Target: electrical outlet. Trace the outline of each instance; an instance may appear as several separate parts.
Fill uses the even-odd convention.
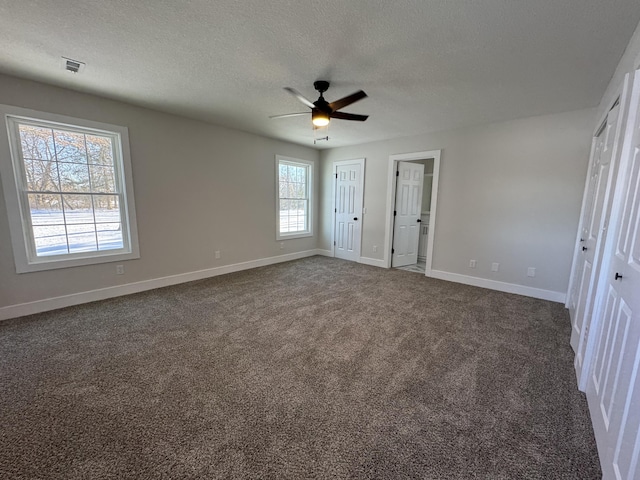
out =
[[[378,248],[378,247],[377,245],[373,245],[373,252],[376,253]]]
[[[536,273],[536,268],[534,267],[528,267],[527,272],[527,276],[530,277],[535,277]]]
[[[499,266],[500,264],[496,262],[493,262],[491,267],[491,271],[494,272],[498,272],[499,270]]]
[[[215,259],[220,259],[221,257],[221,252],[218,250],[216,250],[215,253]]]
[[[281,250],[284,249],[284,242],[280,242],[279,246]]]
[[[469,268],[476,268],[477,264],[477,261],[473,259],[469,261]]]
[[[117,265],[116,268],[116,274],[119,275],[123,275],[125,272],[124,265]]]

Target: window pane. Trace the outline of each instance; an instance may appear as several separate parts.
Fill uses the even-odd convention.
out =
[[[32,225],[64,225],[64,220],[60,195],[34,194],[28,194]]]
[[[84,164],[68,163],[58,163],[58,166],[60,178],[60,183],[62,191],[73,192],[89,192],[90,188],[89,173],[88,166]]]
[[[90,166],[91,186],[91,190],[95,192],[116,193],[116,189],[115,176],[113,167],[96,166],[92,165]]]
[[[45,256],[65,254],[68,254],[67,244],[66,230],[64,226],[33,226],[33,232],[37,257],[38,256]]]
[[[105,224],[96,224],[98,240],[98,246],[99,250],[107,250],[124,248],[122,229],[121,223],[105,223]]]
[[[57,159],[60,163],[61,162],[87,163],[86,148],[84,138],[84,134],[77,133],[58,130],[54,130],[54,136]]]
[[[288,212],[284,211],[280,211],[280,231],[281,233],[285,233],[289,232],[289,219]]]
[[[108,223],[117,223],[121,222],[119,200],[118,196],[114,195],[95,195],[93,198],[95,217],[95,221],[99,223],[103,222]]]
[[[53,131],[49,128],[39,127],[19,124],[19,131],[23,158],[41,159],[50,161],[55,159],[53,140]]]
[[[90,135],[86,135],[86,145],[89,157],[89,163],[96,165],[113,166],[113,154],[111,138],[102,136]]]
[[[59,191],[59,182],[57,166],[55,162],[33,159],[24,159],[24,168],[28,191]]]
[[[280,182],[286,181],[287,173],[287,166],[282,164],[280,164],[279,167],[279,178]]]
[[[65,219],[67,224],[92,223],[94,222],[92,200],[90,195],[72,195],[67,194],[62,195],[64,208]]]
[[[67,233],[70,253],[75,253],[97,251],[95,225],[91,224],[89,225],[67,225]]]

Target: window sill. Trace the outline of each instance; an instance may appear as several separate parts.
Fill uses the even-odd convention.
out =
[[[16,264],[16,271],[18,274],[58,269],[107,263],[130,260],[141,258],[138,252],[131,253],[122,253],[106,254],[98,256],[94,256],[76,257],[72,259],[67,258],[53,259],[49,258],[43,261],[35,261],[28,263]]]
[[[279,241],[302,238],[313,237],[313,233],[311,232],[295,232],[297,233],[283,234],[278,234],[276,238]]]

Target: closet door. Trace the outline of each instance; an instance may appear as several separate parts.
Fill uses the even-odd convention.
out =
[[[568,306],[572,325],[571,345],[576,352],[582,331],[583,315],[584,314],[581,303],[586,297],[586,289],[591,273],[591,260],[585,256],[586,250],[582,249],[586,240],[586,231],[589,225],[593,210],[600,160],[604,146],[605,130],[605,125],[602,125],[594,138],[592,144],[591,161],[589,166],[587,184],[582,208],[578,242],[576,246],[577,252],[574,258],[572,273],[572,280],[569,295],[569,302]]]
[[[640,69],[636,75],[622,154],[618,188],[614,202],[611,226],[607,241],[604,275],[598,287],[598,297],[603,299],[594,316],[593,337],[589,339],[593,344],[593,360],[587,386],[587,396],[605,479],[640,479],[640,263],[640,117],[637,112],[640,107]],[[589,356],[589,345],[586,351]]]
[[[610,213],[612,196],[615,184],[614,180],[617,173],[616,163],[621,134],[619,118],[620,107],[616,104],[609,112],[605,120],[594,138],[594,150],[590,167],[588,184],[584,202],[580,233],[574,265],[573,282],[570,293],[570,314],[572,322],[572,331],[571,344],[576,354],[576,371],[579,381],[579,388],[583,391],[586,387],[586,378],[584,378],[584,364],[585,340],[588,336],[595,294],[596,283],[599,276],[602,257],[603,241],[606,233],[605,226]]]

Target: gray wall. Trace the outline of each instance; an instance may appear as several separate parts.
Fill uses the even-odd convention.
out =
[[[323,151],[321,157],[323,179],[331,178],[331,162],[366,157],[364,204],[367,211],[363,221],[362,256],[382,260],[384,256],[385,217],[387,196],[387,177],[389,156],[393,154],[442,149],[437,214],[434,242],[433,269],[566,293],[586,173],[592,133],[595,125],[595,110],[588,110],[530,118],[460,130],[429,134]],[[331,182],[322,182],[319,248],[330,250],[331,234]],[[526,277],[526,270],[529,266],[537,268],[536,278]],[[496,273],[490,271],[491,262],[500,262],[500,271]],[[477,269],[469,269],[469,259],[477,259]]]
[[[129,126],[141,254],[141,259],[125,262],[126,275],[116,277],[113,263],[17,275],[14,268],[3,196],[0,196],[0,307],[289,253],[330,247],[331,192],[330,171],[332,161],[366,157],[365,205],[368,210],[363,222],[362,256],[383,260],[388,158],[391,154],[443,148],[433,269],[535,287],[565,293],[596,112],[589,110],[531,118],[461,130],[436,133],[319,152],[307,148],[42,84],[0,75],[0,103]],[[316,172],[316,191],[321,192],[316,207],[316,237],[286,241],[282,251],[275,239],[275,153],[322,162]],[[496,274],[489,271],[491,262],[501,262],[501,271]],[[527,266],[537,267],[537,278],[526,277]],[[471,257],[479,262],[475,271],[467,267]],[[214,260],[213,250],[222,250],[222,259]]]
[[[125,262],[126,275],[116,276],[114,263],[16,275],[3,196],[0,194],[0,307],[96,289],[289,253],[315,249],[316,237],[284,241],[285,248],[280,250],[275,231],[275,153],[317,162],[319,155],[316,150],[100,98],[11,77],[0,75],[0,103],[125,126],[129,129],[141,259]],[[214,250],[222,251],[221,259],[215,261]],[[1,152],[0,161],[8,163],[5,152]],[[316,167],[316,192],[319,177]]]

